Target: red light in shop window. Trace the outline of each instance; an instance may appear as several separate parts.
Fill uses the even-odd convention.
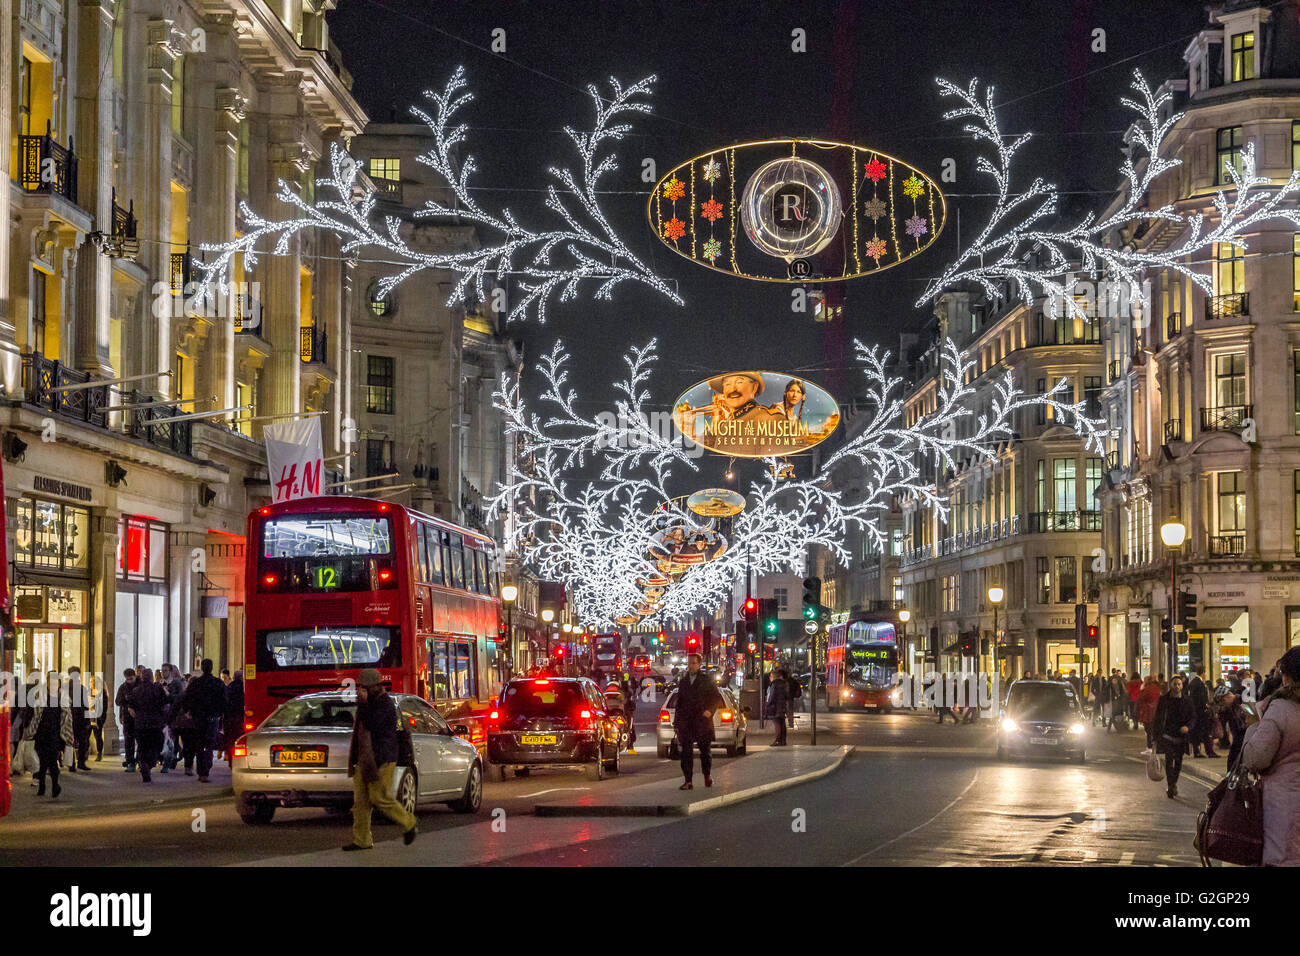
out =
[[[146,533],[144,528],[128,526],[126,547],[123,552],[123,559],[125,563],[125,568],[129,573],[138,574],[144,574],[146,555]]]
[[[272,573],[264,575],[263,582],[266,587],[273,587],[277,585],[278,581],[278,576]]]

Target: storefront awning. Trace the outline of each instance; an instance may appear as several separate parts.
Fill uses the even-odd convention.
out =
[[[1192,633],[1215,633],[1231,631],[1237,619],[1245,612],[1246,608],[1238,606],[1236,607],[1208,607],[1201,609],[1197,616],[1197,622]]]

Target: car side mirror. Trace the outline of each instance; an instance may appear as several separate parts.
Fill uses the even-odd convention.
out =
[[[470,732],[469,727],[464,724],[458,724],[451,727],[451,736],[468,736]]]

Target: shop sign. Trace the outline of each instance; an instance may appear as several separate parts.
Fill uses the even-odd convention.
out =
[[[1290,596],[1290,590],[1288,585],[1284,584],[1274,584],[1264,583],[1262,586],[1262,600],[1287,600]]]
[[[57,479],[39,475],[34,478],[32,490],[87,502],[92,501],[92,488]]]
[[[318,417],[269,425],[264,430],[269,476],[275,503],[322,495],[323,454],[320,421]]]
[[[228,596],[220,596],[204,595],[201,601],[201,617],[207,619],[228,619]]]
[[[1128,621],[1131,623],[1141,623],[1149,620],[1150,612],[1150,608],[1128,608]]]
[[[1246,597],[1246,590],[1230,590],[1228,591],[1215,591],[1207,592],[1206,597],[1206,601],[1229,600],[1244,600]]]

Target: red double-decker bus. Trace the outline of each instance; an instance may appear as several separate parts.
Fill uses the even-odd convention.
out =
[[[494,541],[483,535],[387,501],[330,495],[262,507],[248,517],[245,652],[246,731],[256,726],[280,703],[298,695],[338,686],[367,667],[380,670],[394,691],[424,696],[451,722],[469,725],[473,743],[485,744],[485,706],[505,676],[496,648],[501,634],[501,607]]]

